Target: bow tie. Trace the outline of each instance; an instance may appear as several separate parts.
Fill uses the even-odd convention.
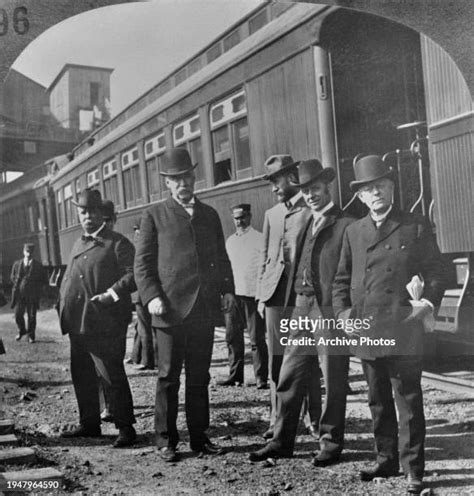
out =
[[[90,235],[82,235],[81,237],[82,241],[87,242],[92,242],[96,240],[96,238]]]

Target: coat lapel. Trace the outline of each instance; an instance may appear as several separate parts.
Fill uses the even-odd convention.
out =
[[[173,214],[178,216],[183,217],[189,220],[191,218],[190,217],[187,211],[176,201],[171,197],[169,197],[166,201],[166,203],[167,207],[171,210]],[[196,209],[196,204],[194,208]]]
[[[389,236],[399,227],[401,223],[400,216],[397,212],[392,210],[386,219],[378,229],[376,229],[372,220],[369,213],[369,219],[375,231],[375,235],[371,244],[369,247],[373,246],[381,242]]]

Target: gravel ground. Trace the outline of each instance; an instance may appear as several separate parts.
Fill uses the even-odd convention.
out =
[[[180,406],[179,427],[183,434],[179,448],[183,458],[178,464],[164,464],[153,447],[153,411],[156,371],[139,372],[127,364],[127,369],[134,398],[138,437],[137,445],[130,449],[114,450],[109,447],[117,433],[112,424],[103,424],[103,438],[82,440],[66,440],[58,437],[62,429],[77,422],[77,407],[69,370],[69,345],[67,337],[61,336],[54,310],[42,310],[38,315],[37,343],[31,345],[24,339],[18,343],[14,340],[16,330],[11,310],[3,308],[0,314],[0,332],[8,352],[0,357],[0,394],[5,417],[14,418],[22,446],[34,446],[39,455],[37,466],[52,466],[65,473],[64,489],[54,494],[153,495],[251,494],[268,495],[288,494],[335,495],[399,495],[404,494],[405,484],[402,476],[378,482],[363,483],[358,480],[358,471],[374,459],[370,416],[366,401],[366,385],[358,370],[351,370],[351,386],[356,394],[348,396],[346,448],[340,464],[319,470],[311,465],[311,453],[318,447],[315,438],[300,432],[294,458],[254,464],[247,461],[247,452],[263,445],[261,434],[267,428],[269,412],[269,391],[257,391],[254,384],[249,352],[246,361],[246,379],[249,383],[243,387],[223,388],[214,384],[227,374],[227,349],[221,332],[217,332],[211,371],[211,438],[230,450],[220,457],[197,457],[189,450],[182,401]],[[434,495],[474,495],[474,403],[472,399],[426,387],[425,400],[428,431],[426,446],[427,470],[426,484]],[[131,350],[133,332],[130,328],[128,346]],[[8,470],[20,470],[26,467],[14,466]]]

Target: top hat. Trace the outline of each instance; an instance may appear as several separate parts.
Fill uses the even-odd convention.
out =
[[[354,166],[354,170],[355,180],[350,183],[350,187],[352,191],[356,191],[361,186],[368,183],[382,178],[391,176],[393,171],[392,167],[388,166],[382,159],[382,157],[375,155],[369,155],[362,158],[357,161]]]
[[[292,182],[292,184],[300,188],[307,186],[317,181],[329,183],[335,179],[336,173],[334,169],[329,167],[324,168],[319,160],[315,159],[310,159],[301,162],[298,167],[298,172],[299,182]]]
[[[72,203],[78,207],[86,208],[91,209],[97,208],[98,209],[102,209],[103,205],[100,191],[92,189],[86,189],[79,194],[77,201],[72,200]]]
[[[265,161],[264,165],[267,170],[267,174],[262,178],[266,180],[270,180],[274,178],[279,175],[289,171],[293,168],[295,168],[298,162],[294,162],[293,158],[289,155],[272,155]]]
[[[35,244],[31,243],[25,243],[23,246],[23,250],[25,250],[29,252],[33,252],[35,248]]]
[[[251,206],[250,204],[242,203],[243,204],[239,204],[232,207],[232,215],[234,219],[237,219],[242,217],[246,214],[250,214],[251,210]]]
[[[104,200],[101,207],[103,216],[105,218],[111,219],[116,215],[114,203],[110,200]]]
[[[193,165],[188,151],[183,148],[172,148],[165,152],[161,157],[161,164],[162,170],[160,170],[160,174],[164,176],[178,176],[183,175],[194,169],[198,165],[197,163]]]

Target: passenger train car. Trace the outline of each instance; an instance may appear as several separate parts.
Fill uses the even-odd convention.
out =
[[[8,196],[2,195],[2,213],[16,209],[7,207],[7,202],[21,203],[29,232],[20,235],[20,220],[7,220],[7,235],[2,241],[3,267],[11,263],[12,247],[24,240],[40,240],[43,261],[54,268],[64,264],[80,229],[72,200],[85,188],[99,188],[105,198],[113,200],[119,212],[117,229],[130,237],[144,208],[168,195],[159,171],[162,154],[170,147],[186,147],[198,166],[196,187],[199,198],[218,209],[227,236],[233,231],[229,207],[242,201],[252,204],[254,227],[261,228],[264,211],[275,203],[269,184],[262,180],[265,159],[272,154],[289,153],[296,160],[318,157],[338,172],[333,192],[338,203],[355,215],[363,216],[362,206],[352,198],[349,188],[354,158],[361,154],[376,153],[384,156],[397,171],[398,194],[395,200],[401,207],[429,215],[436,228],[440,248],[456,261],[457,279],[452,282],[453,294],[445,299],[448,310],[440,314],[439,343],[447,337],[456,353],[474,343],[474,333],[468,328],[473,319],[469,269],[474,236],[467,223],[454,233],[448,217],[453,205],[445,201],[442,185],[446,175],[439,161],[442,154],[468,153],[461,142],[468,140],[469,125],[454,117],[456,126],[443,121],[450,108],[439,108],[439,91],[449,77],[454,109],[473,104],[461,77],[448,76],[450,59],[434,42],[406,27],[373,15],[326,5],[267,3],[254,10],[91,135],[72,151],[73,159],[53,158],[43,179],[34,181],[33,188],[12,188]],[[466,202],[466,185],[449,178],[453,190],[460,192],[459,202]],[[452,167],[470,168],[468,156]],[[426,135],[435,134],[435,141],[427,142]],[[53,282],[59,271],[52,270]]]

